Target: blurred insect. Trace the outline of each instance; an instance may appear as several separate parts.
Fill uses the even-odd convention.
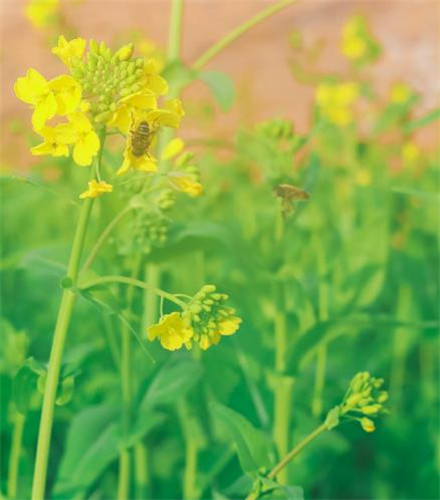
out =
[[[156,132],[156,128],[152,127],[147,121],[142,121],[134,128],[135,123],[133,119],[132,126],[130,130],[131,136],[131,144],[132,152],[133,156],[138,157],[145,155],[149,156],[148,152]]]
[[[281,208],[283,216],[286,217],[292,215],[294,212],[294,206],[293,202],[298,201],[304,201],[310,198],[309,194],[305,191],[293,185],[287,184],[279,184],[274,187],[274,195],[281,199]]]

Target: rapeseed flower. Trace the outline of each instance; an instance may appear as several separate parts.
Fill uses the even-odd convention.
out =
[[[59,17],[59,6],[60,8],[59,0],[30,0],[25,7],[25,14],[27,18],[36,29],[43,29],[49,27],[57,22]]]
[[[44,139],[44,141],[38,145],[31,148],[31,153],[36,156],[43,155],[50,155],[56,157],[65,156],[69,156],[69,149],[67,143],[63,141],[63,138],[58,127],[50,127],[46,126],[38,132]]]
[[[86,40],[82,38],[77,38],[67,41],[65,37],[61,35],[58,39],[58,43],[57,46],[52,48],[52,53],[58,56],[64,64],[70,68],[77,60],[81,59],[84,53],[86,46]]]
[[[353,122],[354,117],[352,108],[359,96],[359,88],[357,84],[353,82],[344,82],[337,84],[324,83],[318,86],[316,90],[316,101],[320,108],[323,114],[328,120],[336,125],[345,126]]]
[[[215,285],[205,285],[190,301],[181,312],[176,312],[163,316],[158,324],[150,326],[147,330],[147,338],[152,341],[158,338],[165,349],[172,350],[179,349],[184,346],[189,350],[196,344],[204,351],[214,345],[218,344],[222,336],[230,336],[238,331],[242,319],[235,315],[235,310],[225,304],[228,298],[226,294],[216,293]]]
[[[179,312],[173,312],[162,317],[159,323],[148,328],[147,333],[148,340],[153,341],[158,338],[161,344],[165,349],[173,351],[179,349],[184,345],[188,346],[194,334],[193,330]]]
[[[91,164],[93,157],[97,155],[100,147],[100,143],[99,138],[94,129],[89,119],[82,112],[77,112],[68,116],[69,123],[59,125],[58,130],[65,143],[73,145],[73,158],[76,164],[80,166],[87,166]]]
[[[356,64],[360,65],[372,62],[380,55],[380,47],[370,32],[366,21],[363,16],[355,16],[350,18],[343,29],[340,47],[343,54],[350,60]]]
[[[109,184],[104,181],[98,181],[94,179],[88,183],[88,189],[79,195],[81,199],[98,197],[106,193],[111,193],[113,190],[113,186]]]
[[[416,163],[420,156],[420,150],[416,143],[412,141],[408,141],[402,146],[401,154],[404,165],[408,166],[412,166]]]
[[[200,176],[198,168],[191,163],[194,156],[191,152],[182,152],[185,146],[184,140],[175,137],[165,148],[161,156],[162,161],[174,159],[173,168],[168,174],[168,178],[172,188],[185,193],[193,197],[199,196],[202,191],[202,186],[200,182]]]
[[[407,85],[403,83],[398,83],[391,86],[390,92],[390,102],[393,104],[405,104],[412,98],[413,94],[411,88]]]

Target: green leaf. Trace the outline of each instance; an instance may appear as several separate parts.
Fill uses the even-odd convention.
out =
[[[23,414],[26,414],[30,406],[32,397],[36,390],[38,376],[28,365],[24,365],[17,373],[13,381],[13,397],[18,411]]]
[[[235,90],[233,80],[226,74],[219,71],[204,71],[199,74],[199,79],[203,81],[209,88],[217,103],[223,111],[229,111],[233,106],[235,99]]]
[[[140,404],[139,410],[142,411],[153,408],[159,405],[173,403],[186,394],[198,381],[202,373],[202,369],[200,365],[190,357],[174,355],[159,370],[149,386]]]
[[[222,405],[216,404],[212,406],[214,414],[225,427],[233,440],[236,446],[238,457],[243,471],[256,478],[258,470],[263,467],[269,468],[274,464],[275,456],[269,439],[264,432],[256,428],[244,417],[238,413]]]
[[[406,134],[407,133],[411,132],[419,128],[426,126],[435,121],[440,119],[440,109],[438,108],[433,110],[423,117],[412,121],[404,125],[403,130]]]

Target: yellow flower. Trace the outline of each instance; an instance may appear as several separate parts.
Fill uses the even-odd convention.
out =
[[[58,43],[56,47],[52,48],[52,53],[58,56],[63,62],[66,66],[70,67],[73,61],[82,58],[85,50],[86,44],[86,40],[82,38],[76,38],[68,42],[64,36],[60,35],[58,39]]]
[[[18,78],[14,86],[14,90],[17,97],[21,100],[33,106],[34,110],[32,117],[32,123],[35,130],[38,131],[45,125],[46,121],[55,116],[58,106],[56,99],[53,92],[50,87],[49,82],[35,69],[31,68],[27,72],[26,76]]]
[[[366,186],[370,185],[372,180],[370,172],[365,168],[361,168],[356,174],[356,183],[361,186]]]
[[[380,54],[380,48],[370,33],[366,21],[364,17],[360,16],[351,17],[343,28],[341,43],[340,44],[341,51],[347,58],[356,63],[373,61]]]
[[[86,166],[90,165],[94,156],[98,153],[100,145],[99,139],[90,121],[84,114],[78,112],[68,116],[69,123],[59,125],[58,128],[63,141],[69,144],[74,144],[73,157],[75,163],[81,166]]]
[[[182,139],[178,138],[174,138],[167,144],[161,156],[162,160],[166,161],[174,157],[182,151],[184,147],[184,142]]]
[[[144,154],[140,156],[134,156],[131,144],[131,139],[127,143],[126,148],[124,154],[124,160],[122,166],[117,170],[117,175],[122,175],[126,173],[131,170],[141,171],[146,172],[157,172],[157,160],[153,157],[149,156],[148,154]]]
[[[69,155],[69,150],[67,144],[61,141],[61,139],[58,127],[44,127],[38,133],[44,138],[44,142],[43,142],[36,146],[31,149],[31,153],[36,156],[45,155],[50,155],[56,157]]]
[[[165,103],[164,109],[159,109],[153,110],[147,113],[147,121],[153,123],[157,126],[163,126],[167,127],[176,128],[180,127],[181,120],[185,114],[180,99],[174,99]]]
[[[239,328],[239,324],[240,325],[242,321],[239,317],[235,316],[231,316],[224,320],[219,323],[219,333],[222,335],[231,335],[235,333]]]
[[[52,91],[55,97],[57,104],[57,114],[63,116],[75,112],[78,108],[81,102],[82,88],[73,77],[66,75],[60,75],[49,82],[49,87]]]
[[[199,196],[202,192],[203,187],[200,182],[192,178],[191,174],[179,173],[171,173],[169,176],[171,182],[175,188],[193,197]]]
[[[59,0],[32,0],[25,6],[25,14],[28,19],[34,27],[38,29],[42,29],[47,27],[55,23],[58,18],[59,4]]]
[[[178,312],[173,312],[162,317],[159,323],[151,326],[147,328],[147,334],[148,340],[152,341],[158,338],[161,344],[165,349],[173,351],[181,348],[185,344],[189,343],[194,334],[193,330],[186,323]]]
[[[88,189],[79,195],[81,199],[98,197],[105,193],[111,193],[113,190],[113,186],[109,184],[104,181],[97,181],[94,179],[88,183]]]
[[[158,74],[160,67],[158,63],[155,59],[150,59],[144,63],[142,82],[145,87],[149,90],[153,91],[157,95],[163,95],[167,94],[169,89],[167,81]]]
[[[153,110],[157,108],[157,103],[155,94],[148,90],[144,90],[120,99],[118,102],[116,110],[107,123],[110,126],[117,127],[123,134],[128,134],[133,124],[134,118],[140,115],[143,110]]]
[[[324,116],[330,121],[337,125],[343,126],[347,125],[353,121],[353,113],[351,108],[359,96],[359,89],[357,84],[352,82],[346,82],[338,84],[321,84],[317,87],[316,94],[316,101],[320,107]]]
[[[414,142],[410,141],[405,144],[404,145],[402,149],[402,157],[405,164],[410,165],[414,164],[416,162],[420,155],[420,150]]]
[[[359,420],[364,431],[369,432],[374,432],[376,428],[374,423],[371,419],[364,417]]]
[[[395,84],[391,87],[390,94],[390,102],[394,104],[403,104],[408,102],[412,95],[412,92],[409,86],[403,83],[399,84]]]

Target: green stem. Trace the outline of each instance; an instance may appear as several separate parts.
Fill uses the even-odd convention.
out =
[[[197,500],[199,497],[199,491],[196,484],[197,469],[198,451],[199,448],[196,436],[194,434],[194,417],[192,416],[186,400],[182,400],[178,406],[180,423],[182,428],[185,445],[185,463],[183,479],[183,500]]]
[[[317,417],[322,413],[323,401],[323,395],[325,383],[326,371],[327,349],[327,343],[323,342],[318,348],[317,355],[317,361],[314,392],[312,402],[312,412],[313,416]],[[329,316],[329,292],[326,273],[327,272],[324,248],[321,240],[318,240],[316,246],[317,250],[318,270],[320,281],[318,293],[319,293],[319,305],[318,318],[320,323],[327,321]]]
[[[17,496],[17,486],[19,471],[20,458],[22,446],[22,440],[25,421],[25,415],[17,411],[15,411],[12,435],[12,440],[9,460],[8,475],[7,488],[8,500],[14,500]]]
[[[119,222],[129,211],[133,209],[133,207],[129,205],[117,214],[109,223],[98,238],[82,268],[81,272],[84,272],[89,269],[96,257],[100,249],[107,239],[115,227]]]
[[[167,56],[167,62],[171,62],[178,59],[180,57],[181,37],[182,28],[183,6],[183,0],[173,0],[170,21],[170,25],[168,45]]]
[[[269,479],[273,479],[280,475],[280,474],[291,461],[309,444],[313,441],[320,435],[328,429],[325,423],[323,423],[313,431],[288,453],[284,457],[268,474],[267,476]],[[253,492],[247,496],[246,500],[257,500],[260,496]]]
[[[122,427],[124,435],[128,434],[130,429],[131,419],[132,385],[132,355],[131,332],[125,322],[122,330],[121,353],[121,383],[123,420],[122,421]],[[130,481],[131,459],[131,449],[125,448],[120,452],[119,463],[118,492],[118,500],[125,500],[130,498]],[[133,309],[133,304],[135,285],[131,284],[126,291],[126,305],[129,312]],[[142,259],[141,254],[136,260],[133,266],[132,273],[132,280],[138,275]]]
[[[199,70],[204,66],[224,49],[249,30],[259,23],[275,14],[289,5],[294,4],[297,0],[282,0],[267,7],[246,22],[239,26],[222,38],[200,56],[192,66],[194,70]]]
[[[76,293],[71,289],[65,289],[63,292],[56,322],[49,361],[38,437],[32,491],[32,500],[43,500],[45,496],[46,479],[54,414],[54,409],[64,348],[68,329],[76,299]],[[80,261],[84,244],[87,229],[93,204],[93,198],[87,198],[81,206],[79,218],[74,238],[66,276],[74,285],[77,281]],[[100,133],[100,149],[97,161],[99,167],[102,160],[102,153],[106,135],[105,127]],[[96,177],[93,167],[91,178]]]
[[[138,441],[134,447],[134,454],[135,476],[135,498],[141,500],[151,497],[150,492],[150,479],[148,471],[148,451],[146,446],[142,441]]]
[[[54,408],[62,359],[67,333],[76,299],[76,293],[70,289],[65,289],[63,292],[57,318],[52,345],[47,374],[38,439],[32,493],[32,500],[43,500],[45,496],[45,486],[54,413]],[[67,275],[74,284],[77,280],[78,268],[90,215],[93,202],[93,197],[85,200],[81,208],[80,216],[74,239]]]
[[[86,289],[91,288],[98,285],[106,283],[122,283],[153,291],[153,292],[162,297],[173,302],[181,307],[186,307],[186,303],[176,298],[176,296],[172,294],[150,285],[139,280],[128,277],[116,275],[112,275],[110,276],[106,276],[94,279],[87,282],[81,286],[82,289]]]

